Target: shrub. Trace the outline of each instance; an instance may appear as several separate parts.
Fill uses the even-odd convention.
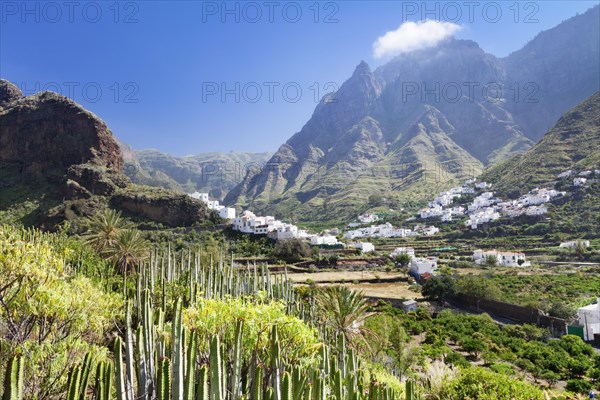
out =
[[[308,244],[303,239],[295,239],[281,240],[277,242],[273,250],[273,255],[278,258],[290,262],[298,261],[311,255],[311,250]]]
[[[571,379],[567,381],[566,389],[573,392],[580,393],[588,393],[592,388],[592,384],[589,382],[583,379]]]

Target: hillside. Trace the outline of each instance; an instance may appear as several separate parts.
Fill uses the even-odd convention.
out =
[[[596,93],[563,115],[552,129],[548,131],[541,141],[528,151],[486,171],[483,179],[494,182],[496,190],[505,193],[517,190],[527,191],[536,187],[556,181],[559,174],[570,169],[577,171],[589,169],[596,169],[600,167],[600,91]]]
[[[25,98],[16,86],[5,80],[0,80],[0,221],[36,226],[52,230],[64,221],[68,221],[77,229],[83,217],[88,217],[107,207],[116,208],[142,221],[152,221],[172,226],[189,225],[205,222],[210,215],[203,203],[193,200],[187,196],[161,189],[133,185],[124,173],[124,160],[118,144],[110,130],[103,121],[70,99],[52,92],[42,92]]]
[[[228,191],[240,182],[248,169],[262,167],[272,154],[268,153],[247,153],[239,152],[221,153],[217,152],[178,157],[153,149],[133,150],[127,144],[120,142],[125,162],[125,174],[135,183],[160,187],[184,193],[189,193],[195,191],[208,192],[212,198],[222,199]]]
[[[599,89],[598,72],[600,53],[596,37],[588,33],[600,31],[597,6],[564,22],[551,30],[541,33],[521,50],[502,60],[486,53],[474,41],[447,39],[434,47],[401,55],[373,71],[364,61],[359,64],[350,78],[340,86],[339,90],[324,97],[307,123],[282,146],[267,163],[269,168],[248,171],[242,182],[228,193],[224,203],[280,216],[291,216],[303,221],[316,220],[324,221],[343,220],[369,206],[369,196],[383,197],[391,207],[422,201],[462,180],[478,175],[484,166],[494,165],[526,151],[540,138],[540,130],[553,125],[562,113]],[[524,84],[533,82],[539,86],[536,93],[530,94]],[[485,87],[492,84],[500,88],[500,93],[490,94]],[[540,101],[527,101],[531,95],[542,97]],[[514,93],[515,83],[523,91]],[[463,84],[473,84],[473,91]],[[557,86],[565,95],[552,88]]]

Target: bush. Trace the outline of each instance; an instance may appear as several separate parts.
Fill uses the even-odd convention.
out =
[[[578,393],[588,393],[592,388],[592,384],[589,382],[585,380],[581,379],[570,379],[567,383],[566,388],[567,390]]]
[[[537,399],[541,400],[544,398],[541,390],[526,382],[518,380],[503,374],[498,374],[483,368],[475,367],[462,369],[457,378],[448,380],[443,384],[440,397],[446,399],[480,399],[511,400],[516,399],[515,394],[521,399]]]
[[[290,239],[286,240],[281,240],[277,242],[274,248],[273,253],[274,256],[285,261],[290,262],[298,261],[311,255],[311,250],[308,244],[304,240],[300,239]]]

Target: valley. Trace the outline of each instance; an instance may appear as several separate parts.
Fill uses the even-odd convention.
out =
[[[84,10],[96,7],[98,19],[48,21],[50,4],[2,5],[0,104],[0,398],[10,400],[582,400],[600,393],[600,5],[569,2],[512,4],[513,22],[418,20],[407,2],[285,3],[266,21],[246,13],[257,4],[233,2],[133,2],[111,4],[85,3]],[[332,90],[310,103],[285,91],[309,83]],[[30,79],[72,83],[70,79],[86,79],[82,99],[75,99],[56,85]],[[284,82],[283,102],[249,95],[249,87],[274,88]],[[540,25],[520,26],[518,13],[532,7]],[[365,54],[365,36],[378,37]],[[136,88],[122,99],[120,88]],[[205,87],[222,89],[207,96]]]

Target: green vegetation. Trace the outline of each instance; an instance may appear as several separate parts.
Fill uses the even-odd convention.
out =
[[[405,373],[418,380],[415,370],[422,369],[426,371],[429,364],[438,360],[449,370],[443,371],[443,378],[437,387],[439,398],[502,398],[511,399],[510,394],[518,393],[521,398],[543,398],[541,392],[530,383],[515,379],[524,371],[530,382],[552,387],[560,380],[577,382],[584,387],[600,388],[600,356],[577,336],[567,335],[558,340],[551,338],[549,332],[533,325],[499,325],[487,315],[471,315],[445,310],[433,318],[424,310],[408,313],[386,306],[380,306],[380,314],[366,320],[366,325],[379,339],[376,350],[379,359],[386,360],[390,367],[397,366]],[[474,361],[483,360],[483,367],[471,367],[467,360]],[[433,378],[426,373],[421,378],[425,387]],[[577,388],[576,392],[585,392]]]
[[[89,225],[106,229],[91,230],[87,238],[108,260],[103,260],[91,246],[64,234],[48,234],[6,226],[0,228],[0,322],[0,369],[5,371],[5,398],[15,399],[90,398],[98,399],[173,398],[225,399],[253,395],[253,398],[324,398],[334,393],[341,400],[357,394],[383,400],[401,394],[401,385],[390,373],[365,361],[362,355],[345,345],[345,337],[326,327],[315,307],[303,302],[285,279],[270,275],[266,267],[238,268],[225,262],[221,249],[205,247],[204,252],[190,248],[180,252],[155,252],[135,269],[119,269],[110,249],[118,246],[120,233],[132,231],[118,214],[106,214]]]
[[[595,168],[600,164],[600,111],[600,92],[596,93],[562,116],[554,127],[539,142],[523,155],[517,156],[485,172],[483,179],[495,183],[495,189],[503,193],[523,194],[536,187],[557,180],[557,175],[569,169],[579,170]]]

